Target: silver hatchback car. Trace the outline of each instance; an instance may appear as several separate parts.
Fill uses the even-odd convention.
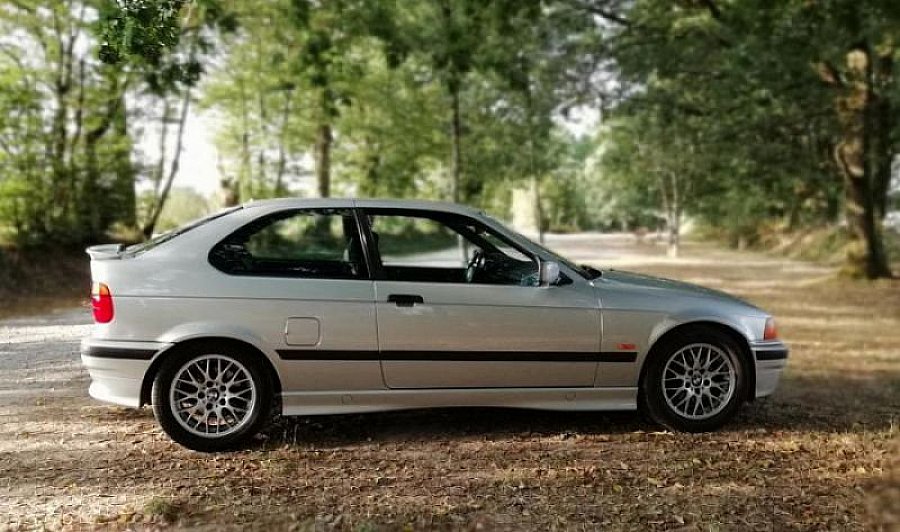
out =
[[[92,379],[90,394],[97,399],[134,408],[151,403],[160,425],[175,441],[195,450],[214,451],[239,447],[263,427],[274,411],[287,415],[339,414],[425,407],[492,406],[558,410],[643,410],[658,423],[675,430],[704,431],[716,429],[733,416],[742,402],[773,393],[789,354],[778,337],[770,314],[723,293],[683,283],[617,271],[578,266],[509,229],[483,213],[460,205],[425,202],[339,199],[258,201],[230,209],[134,246],[108,245],[89,247],[93,284],[92,303],[96,326],[82,345],[82,360]]]

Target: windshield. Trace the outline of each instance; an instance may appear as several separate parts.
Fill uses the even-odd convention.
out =
[[[483,215],[488,218],[496,224],[500,225],[521,239],[532,245],[551,257],[555,261],[566,266],[588,280],[594,279],[600,277],[601,273],[599,270],[588,266],[580,266],[566,258],[553,251],[518,232],[513,230],[506,225],[487,214]]]
[[[155,236],[144,242],[130,246],[125,249],[125,253],[134,254],[147,251],[174,238],[200,226],[231,213],[242,208],[242,206],[237,206],[222,210],[202,218],[190,222],[179,227]]]

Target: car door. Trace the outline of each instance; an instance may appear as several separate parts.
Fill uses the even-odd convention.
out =
[[[593,385],[600,339],[598,302],[574,283],[551,287],[537,287],[538,263],[533,257],[476,219],[460,214],[423,210],[364,207],[361,211],[376,277],[375,288],[377,326],[382,370],[388,388],[458,388],[577,387]],[[497,264],[489,275],[470,275],[467,265],[479,251]]]
[[[210,252],[210,264],[231,277],[217,297],[240,299],[240,305],[229,305],[219,298],[218,309],[209,313],[234,314],[228,319],[260,334],[262,340],[277,353],[286,409],[292,405],[294,392],[317,390],[344,390],[384,388],[377,351],[373,284],[361,245],[361,236],[351,204],[348,200],[344,206],[281,209],[256,218],[219,242]]]

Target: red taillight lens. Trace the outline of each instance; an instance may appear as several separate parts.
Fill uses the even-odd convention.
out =
[[[763,340],[773,340],[778,338],[778,334],[777,329],[774,318],[768,318],[766,322],[764,331]]]
[[[103,283],[94,283],[92,287],[91,301],[93,316],[94,320],[98,323],[109,323],[114,318],[114,310],[112,297],[108,286]]]

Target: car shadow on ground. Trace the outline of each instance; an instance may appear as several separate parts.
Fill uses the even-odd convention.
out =
[[[324,447],[336,447],[373,442],[409,442],[516,439],[537,437],[614,436],[632,433],[652,433],[666,430],[638,412],[563,412],[516,409],[468,407],[412,410],[365,414],[295,417],[279,417],[264,433],[266,446],[290,445]],[[888,431],[897,423],[900,394],[900,375],[888,373],[879,376],[869,375],[864,384],[855,378],[787,377],[782,385],[785,390],[770,397],[744,404],[737,417],[720,430],[726,434],[754,432],[811,432],[824,433]]]
[[[515,439],[554,436],[565,438],[578,434],[616,434],[660,430],[635,412],[561,412],[479,407],[461,407],[409,410],[380,413],[278,418],[265,432],[269,445],[293,444],[318,447],[343,446],[373,442],[413,442]]]

